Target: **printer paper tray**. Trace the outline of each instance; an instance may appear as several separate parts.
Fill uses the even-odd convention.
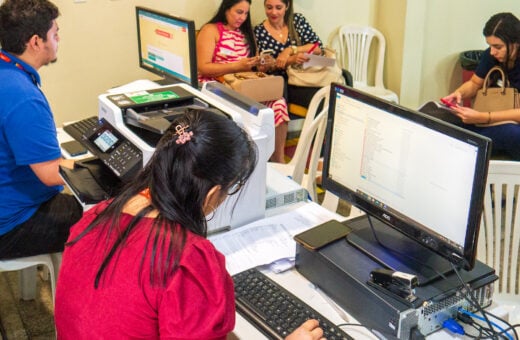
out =
[[[99,159],[94,157],[85,160],[77,161],[74,169],[70,169],[66,167],[60,166],[60,173],[64,180],[82,204],[94,204],[114,196],[119,190],[122,183]],[[99,185],[101,180],[103,185]]]
[[[99,185],[94,178],[86,168],[81,168],[71,169],[60,166],[60,173],[65,181],[76,196],[83,204],[94,204],[111,197]]]

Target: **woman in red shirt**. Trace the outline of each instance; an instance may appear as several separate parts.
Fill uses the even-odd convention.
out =
[[[243,130],[222,114],[209,110],[192,110],[174,122],[158,144],[153,157],[132,182],[127,185],[121,194],[112,200],[103,202],[89,210],[73,228],[65,248],[56,291],[55,319],[58,339],[223,339],[234,329],[235,313],[233,281],[226,270],[224,257],[206,238],[207,228],[206,219],[227,196],[237,193],[250,176],[256,165],[256,145]],[[311,320],[297,330],[305,339],[318,339],[322,333],[315,320]]]

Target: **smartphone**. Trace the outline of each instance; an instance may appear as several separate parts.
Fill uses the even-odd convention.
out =
[[[265,65],[268,61],[268,58],[270,63],[275,61],[274,60],[271,55],[275,52],[271,49],[267,49],[260,52],[260,57],[259,55],[260,63],[261,65]]]
[[[339,239],[343,238],[349,234],[352,230],[348,225],[343,224],[336,220],[331,220],[324,223],[303,232],[294,236],[295,241],[299,243],[308,249],[313,250],[317,250]]]
[[[443,104],[449,108],[452,108],[456,106],[456,105],[448,101],[443,98],[440,99],[440,100],[442,104]]]
[[[75,140],[71,140],[73,141],[64,142],[60,144],[61,148],[67,152],[71,157],[73,157],[81,155],[86,154],[88,150],[80,143]]]

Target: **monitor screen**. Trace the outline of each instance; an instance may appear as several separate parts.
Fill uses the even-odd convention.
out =
[[[487,138],[445,123],[417,112],[369,95],[349,87],[333,84],[331,90],[324,157],[323,187],[368,213],[370,231],[351,234],[348,239],[352,244],[365,243],[365,235],[376,235],[374,247],[384,256],[376,256],[383,264],[387,264],[385,259],[392,248],[383,245],[402,244],[389,239],[396,235],[427,250],[458,266],[470,270],[474,264],[491,141]],[[416,257],[420,268],[424,254],[412,254],[412,247],[405,246],[403,258]],[[390,227],[392,234],[384,232]],[[382,232],[381,237],[377,238],[377,232]]]
[[[198,87],[196,58],[195,25],[193,20],[188,20],[145,8],[140,7],[136,7],[137,31],[138,42],[139,60],[140,67],[159,75],[165,78],[164,82],[169,84],[181,81],[191,85],[195,88]]]

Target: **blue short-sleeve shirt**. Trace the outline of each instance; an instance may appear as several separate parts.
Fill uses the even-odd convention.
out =
[[[0,112],[0,235],[7,233],[16,226],[28,220],[42,203],[48,200],[62,190],[62,186],[47,186],[41,182],[30,168],[30,164],[49,161],[62,157],[57,137],[56,128],[50,107],[44,95],[39,88],[40,77],[35,69],[14,56],[2,50],[1,52],[12,61],[0,60]]]

